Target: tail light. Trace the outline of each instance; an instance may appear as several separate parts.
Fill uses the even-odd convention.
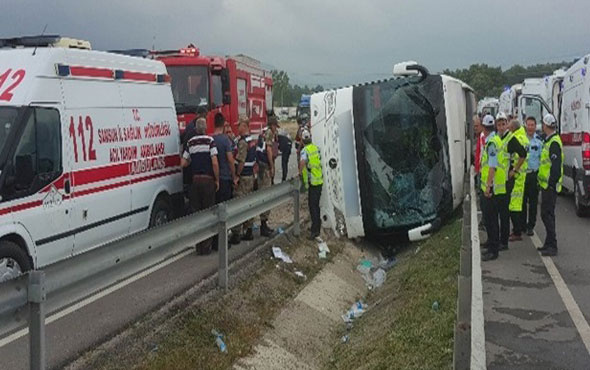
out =
[[[590,170],[590,133],[585,132],[583,133],[582,142],[581,148],[582,150],[582,163],[585,170]]]

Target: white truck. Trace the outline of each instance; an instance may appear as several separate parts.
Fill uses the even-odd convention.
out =
[[[478,101],[477,106],[477,114],[483,117],[484,115],[489,114],[495,117],[499,110],[499,99],[492,97],[485,97]]]
[[[53,36],[0,39],[0,203],[0,281],[9,279],[28,269],[41,267],[97,247],[148,227],[166,222],[172,216],[175,200],[182,201],[182,177],[180,165],[178,128],[168,75],[164,64],[157,61],[89,50],[89,43]]]
[[[505,89],[499,98],[499,111],[503,112],[508,116],[518,117],[518,100],[522,92],[522,84],[515,84],[510,87]]]
[[[400,237],[412,241],[426,238],[462,202],[464,195],[464,179],[471,162],[472,118],[476,110],[475,94],[471,88],[459,80],[443,75],[432,75],[423,67],[413,62],[397,64],[393,69],[396,78],[316,93],[311,96],[311,130],[313,142],[320,148],[324,177],[324,184],[321,202],[321,215],[324,227],[330,227],[341,235],[391,240],[382,236]]]

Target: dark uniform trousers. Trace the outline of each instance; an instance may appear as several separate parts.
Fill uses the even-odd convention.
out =
[[[536,222],[537,213],[538,197],[538,171],[533,171],[526,174],[525,187],[523,202],[523,225],[526,225],[526,229],[534,229]]]
[[[189,196],[191,208],[196,212],[206,209],[214,205],[215,203],[216,188],[214,179],[212,176],[200,175],[194,175]],[[200,253],[208,253],[211,249],[211,239],[209,239],[200,243],[197,248]]]
[[[310,215],[312,225],[311,226],[311,234],[315,236],[320,234],[321,227],[320,204],[320,199],[322,191],[322,185],[310,185],[308,193],[308,199]]]
[[[545,241],[543,247],[552,248],[557,249],[557,244],[555,226],[555,209],[557,196],[557,192],[553,189],[549,188],[545,190],[541,190],[541,218],[546,229],[546,236]]]
[[[499,245],[499,223],[497,201],[495,198],[497,196],[493,195],[488,199],[482,192],[480,199],[480,205],[482,213],[482,219],[484,223],[486,229],[487,235],[487,247],[490,252],[496,254],[498,253]]]

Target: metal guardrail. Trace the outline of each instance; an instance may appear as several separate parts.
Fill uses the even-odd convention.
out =
[[[173,221],[167,224],[117,240],[104,246],[25,274],[16,279],[0,284],[0,337],[27,326],[29,327],[30,354],[30,369],[45,369],[45,313],[55,311],[73,304],[124,279],[128,278],[213,236],[218,235],[218,253],[219,257],[218,276],[218,285],[226,290],[229,282],[228,275],[228,229],[292,199],[294,203],[294,218],[293,233],[299,236],[299,181],[294,179],[217,205],[208,209]]]

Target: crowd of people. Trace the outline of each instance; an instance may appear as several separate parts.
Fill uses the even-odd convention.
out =
[[[202,109],[197,112],[196,118],[188,124],[181,138],[183,151],[180,164],[184,169],[184,180],[187,185],[187,194],[189,201],[189,212],[196,212],[233,198],[272,186],[275,176],[275,162],[280,152],[282,168],[282,181],[286,181],[288,174],[288,164],[293,142],[286,131],[279,131],[279,125],[276,115],[268,116],[267,127],[256,139],[250,135],[250,120],[244,116],[238,120],[238,136],[234,135],[232,128],[221,112],[216,113],[214,119],[214,131],[212,135],[207,134],[206,110]],[[297,136],[297,153],[299,172],[303,177],[303,182],[309,190],[311,220],[312,218],[311,239],[319,236],[321,223],[319,205],[323,180],[319,150],[311,141],[311,135],[307,126],[301,124]],[[254,239],[252,219],[232,229],[229,241],[230,245]],[[269,225],[269,211],[260,214],[260,235],[266,237],[273,235],[274,231]],[[217,244],[213,238],[201,243],[197,246],[197,254],[210,254]]]
[[[555,207],[557,195],[561,190],[563,174],[563,153],[561,140],[557,130],[556,119],[549,113],[542,118],[542,133],[536,133],[537,122],[535,117],[527,117],[524,126],[516,119],[501,112],[495,118],[489,114],[473,116],[476,138],[475,158],[476,182],[480,191],[480,203],[482,214],[482,224],[487,234],[487,240],[482,246],[482,261],[497,260],[500,251],[507,250],[510,242],[522,241],[524,232],[529,236],[534,235],[534,228],[536,223],[539,192],[541,192],[541,218],[546,230],[546,237],[543,245],[539,250],[543,256],[555,256],[557,252],[557,242],[555,228]]]

